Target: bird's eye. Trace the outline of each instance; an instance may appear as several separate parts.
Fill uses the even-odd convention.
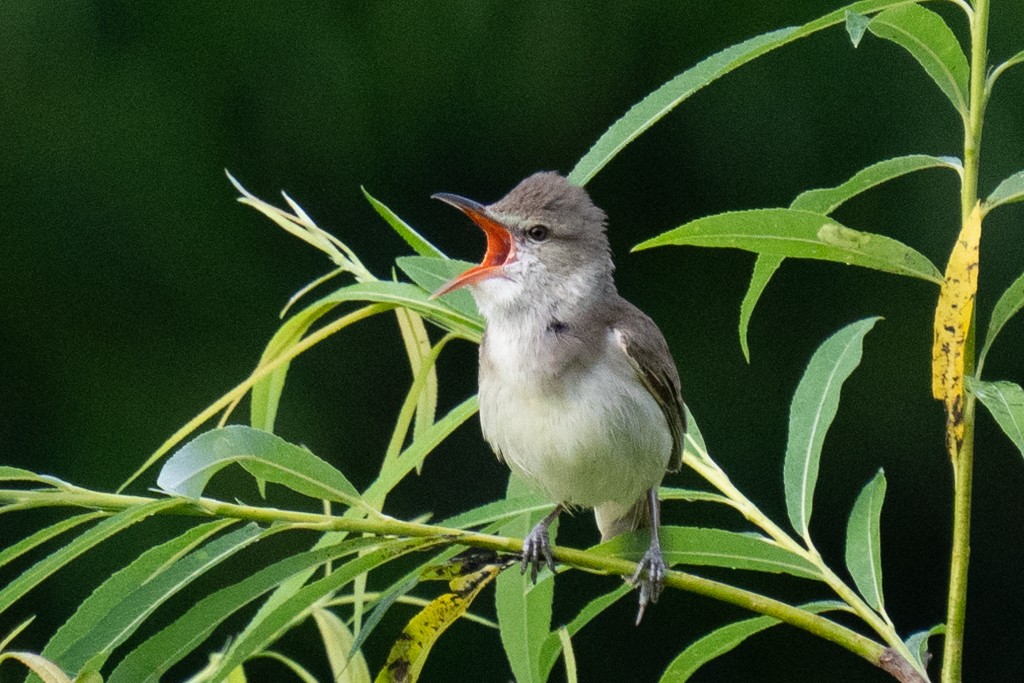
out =
[[[546,240],[549,235],[549,229],[546,225],[537,224],[527,229],[526,234],[532,241],[539,242]]]

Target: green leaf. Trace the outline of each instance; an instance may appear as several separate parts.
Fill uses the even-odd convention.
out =
[[[416,253],[426,257],[447,259],[446,255],[421,235],[384,204],[369,194],[365,187],[361,187],[364,196],[375,210]]]
[[[741,304],[739,322],[739,335],[742,352],[746,361],[750,363],[750,355],[747,336],[750,319],[764,289],[785,258],[781,256],[762,253],[758,255],[747,291]]]
[[[928,645],[928,641],[931,636],[945,633],[946,629],[945,624],[938,624],[929,629],[915,633],[906,639],[905,643],[908,649],[915,658],[922,670],[927,669],[927,664],[926,659],[929,659]]]
[[[352,581],[358,576],[410,552],[427,548],[437,544],[437,539],[408,539],[381,543],[378,548],[332,569],[331,573],[323,578],[307,585],[281,604],[261,621],[243,631],[231,645],[211,676],[211,680],[218,680],[303,620],[318,602]]]
[[[536,584],[531,583],[529,572],[523,573],[514,567],[510,570],[503,572],[497,578],[495,595],[500,638],[515,680],[519,683],[544,683],[546,677],[541,667],[542,646],[550,633],[554,587],[553,577],[546,570],[542,572]],[[536,513],[532,515],[524,515],[509,522],[500,529],[502,535],[523,539],[544,514]],[[507,491],[507,498],[515,499],[532,492],[531,488],[517,477],[511,476]],[[551,539],[554,544],[555,536],[553,532]]]
[[[34,533],[28,537],[0,551],[0,567],[1,567],[52,539],[84,523],[111,515],[104,511],[96,511],[67,518]]]
[[[5,652],[0,655],[0,663],[10,660],[19,662],[41,679],[45,683],[72,683],[71,679],[55,664],[49,661],[40,655],[28,652]]]
[[[684,683],[703,665],[732,650],[749,637],[781,622],[773,617],[761,616],[734,623],[717,629],[697,640],[689,646],[672,661],[661,677],[661,683]],[[803,605],[799,608],[811,613],[818,613],[826,611],[848,609],[844,603],[833,601],[821,601]]]
[[[295,554],[252,573],[238,583],[220,589],[192,605],[182,616],[135,648],[123,659],[111,674],[107,683],[157,683],[166,671],[201,644],[220,624],[249,603],[291,577],[335,559],[379,546],[381,540],[373,538],[359,538]]]
[[[1024,200],[1024,169],[1004,179],[992,192],[986,199],[984,203],[984,209],[987,212],[1000,205],[1016,202]]]
[[[1024,272],[1004,291],[994,306],[982,349],[979,355],[978,366],[982,366],[987,355],[997,336],[1008,321],[1024,307]]]
[[[396,458],[384,466],[374,483],[366,490],[364,497],[371,507],[378,510],[386,496],[409,473],[420,466],[425,458],[456,429],[476,413],[478,406],[477,397],[473,396],[457,406],[425,431],[423,435],[416,439]]]
[[[466,529],[496,522],[506,522],[525,514],[547,513],[551,508],[550,500],[541,494],[534,492],[512,498],[506,498],[488,503],[446,519],[439,525],[450,528]]]
[[[878,37],[892,41],[907,50],[919,63],[947,97],[962,116],[966,117],[968,109],[968,84],[969,66],[962,48],[956,37],[941,16],[916,4],[906,4],[886,10],[874,17],[868,26],[868,30]]]
[[[240,425],[233,425],[201,434],[176,452],[164,465],[157,480],[158,485],[164,490],[174,494],[190,498],[200,497],[211,477],[226,466],[237,463],[258,479],[280,484],[305,496],[337,502],[353,507],[367,508],[357,491],[341,472],[303,447],[292,444],[270,433]]]
[[[567,683],[577,683],[578,679],[576,660],[571,641],[571,637],[565,627],[558,628],[557,636],[560,640],[565,661]]]
[[[1006,381],[989,382],[974,380],[969,380],[969,388],[989,411],[1003,431],[1020,451],[1024,456],[1024,390],[1020,385]]]
[[[848,180],[834,187],[806,191],[797,196],[791,204],[789,208],[828,215],[848,200],[876,186],[899,177],[916,171],[933,168],[948,168],[962,173],[962,167],[957,159],[918,154],[892,158],[875,163],[859,171]]]
[[[49,643],[43,653],[67,670],[78,671],[83,668],[100,670],[115,648],[129,638],[157,608],[206,572],[266,535],[267,531],[252,523],[215,539],[196,550],[189,552],[211,533],[226,526],[221,520],[192,529],[179,538],[152,549],[102,584]]]
[[[638,244],[634,251],[669,245],[684,245],[741,249],[760,254],[832,261],[918,278],[941,284],[941,274],[926,257],[906,245],[885,236],[857,231],[841,225],[828,216],[812,212],[781,208],[728,212],[698,219]]]
[[[862,14],[847,10],[845,13],[845,27],[854,48],[858,47],[871,19]]]
[[[293,672],[299,679],[303,683],[318,683],[315,677],[303,666],[293,659],[275,651],[266,650],[255,655],[252,659],[262,658],[271,659],[279,662]]]
[[[368,301],[392,304],[405,307],[417,312],[426,319],[470,341],[479,342],[483,329],[482,319],[474,315],[470,315],[450,305],[447,296],[439,299],[432,299],[428,293],[419,287],[405,283],[380,281],[371,283],[358,283],[344,288],[326,297],[327,300],[342,301]]]
[[[683,101],[707,85],[735,69],[779,47],[844,21],[848,12],[868,14],[905,3],[907,0],[864,0],[836,10],[799,27],[784,28],[755,37],[711,55],[653,91],[636,104],[606,131],[576,165],[569,176],[570,182],[583,186],[626,146]]]
[[[24,469],[7,466],[0,466],[0,481],[25,481],[51,484],[53,479]]]
[[[784,465],[784,477],[787,509],[792,526],[808,541],[814,489],[816,484],[822,448],[826,434],[837,412],[842,385],[861,361],[863,339],[880,318],[873,317],[852,324],[840,330],[822,344],[813,355],[795,392],[791,405],[788,439]]]
[[[712,566],[772,573],[785,573],[802,578],[820,579],[821,575],[812,563],[763,537],[714,528],[662,526],[660,536],[665,562],[671,566],[682,565]],[[647,550],[649,535],[645,532],[634,532],[621,535],[592,549],[595,554],[621,557],[638,562]]]
[[[658,496],[660,501],[679,500],[690,502],[711,502],[726,505],[732,507],[736,504],[723,495],[704,491],[663,486],[659,488]]]
[[[884,613],[880,533],[880,517],[886,489],[886,480],[883,473],[880,469],[875,477],[864,487],[856,500],[851,512],[847,528],[847,539],[845,553],[847,567],[856,585],[864,599],[879,613]]]
[[[259,366],[266,365],[295,345],[304,337],[309,328],[338,305],[338,302],[320,300],[305,308],[285,321],[275,333],[264,349],[259,362]],[[289,361],[281,365],[268,376],[254,385],[251,390],[250,426],[273,433],[278,406],[290,365]]]
[[[339,617],[327,609],[315,609],[312,614],[329,660],[331,668],[331,680],[335,683],[369,683],[372,679],[365,659],[361,652],[349,657],[353,642],[353,634]]]
[[[569,636],[573,636],[596,617],[621,598],[632,591],[632,587],[627,583],[622,583],[612,590],[589,601],[563,629]],[[546,681],[564,647],[562,639],[556,631],[548,634],[541,649],[540,658],[540,669]]]
[[[173,499],[164,499],[126,509],[98,523],[61,548],[41,560],[6,585],[0,592],[0,612],[4,611],[33,588],[57,571],[93,547],[129,527],[157,513],[180,505],[181,501]]]
[[[419,436],[435,421],[438,393],[438,379],[434,361],[436,358],[422,317],[408,309],[398,308],[396,314],[414,380],[410,388],[409,399],[415,401],[415,414],[414,435]],[[421,379],[421,373],[426,373]]]
[[[413,256],[396,257],[396,264],[413,282],[421,287],[427,292],[433,293],[449,281],[474,265],[465,261],[450,259],[445,260]],[[441,297],[445,304],[469,319],[477,321],[482,329],[483,322],[470,292],[465,289],[460,289]]]

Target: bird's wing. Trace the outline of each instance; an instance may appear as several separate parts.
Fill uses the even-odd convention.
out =
[[[638,309],[630,305],[631,312],[613,328],[618,344],[628,358],[638,377],[659,405],[667,421],[672,438],[672,449],[667,469],[672,473],[681,467],[686,424],[685,412],[677,369],[661,332],[654,322]]]

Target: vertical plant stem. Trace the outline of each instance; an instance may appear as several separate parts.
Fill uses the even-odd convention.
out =
[[[975,398],[969,394],[965,398],[963,418],[964,431],[963,440],[953,458],[954,484],[953,529],[946,627],[941,676],[942,683],[959,683],[962,679],[963,645],[965,632],[969,557],[974,445]],[[971,25],[970,107],[964,130],[964,171],[961,192],[962,223],[967,220],[978,201],[978,182],[982,132],[986,102],[987,39],[989,16],[989,0],[975,0]],[[967,348],[965,348],[965,375],[973,372],[975,324],[972,320]]]

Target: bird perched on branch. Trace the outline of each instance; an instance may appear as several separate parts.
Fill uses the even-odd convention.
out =
[[[555,172],[540,172],[525,179],[502,199],[488,206],[447,192],[433,196],[463,211],[486,234],[487,248],[483,261],[442,286],[436,297],[468,285],[486,325],[479,357],[479,410],[483,435],[495,452],[513,471],[551,498],[557,507],[534,527],[523,543],[522,569],[530,568],[534,582],[542,563],[554,570],[548,528],[561,512],[574,507],[593,508],[603,541],[641,526],[650,528],[650,544],[631,581],[640,587],[638,623],[648,602],[656,602],[662,590],[666,568],[659,541],[660,512],[657,490],[665,474],[680,468],[686,419],[677,370],[661,331],[647,315],[617,294],[604,212],[593,204],[586,191]]]

